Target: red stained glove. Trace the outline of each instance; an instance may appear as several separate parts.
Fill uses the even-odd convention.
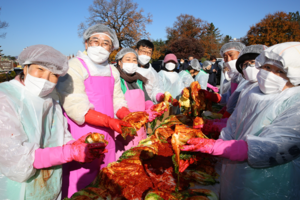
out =
[[[155,111],[153,111],[153,107],[156,105],[153,105],[148,109],[144,111],[147,113],[148,117],[148,121],[151,122],[157,117],[162,115],[164,113],[158,113]]]
[[[200,91],[204,93],[206,99],[207,99],[216,103],[219,103],[221,100],[221,96],[217,93],[207,92],[209,91],[205,90],[201,89]]]
[[[81,137],[77,140],[71,144],[71,150],[70,152],[72,160],[80,162],[91,162],[95,159],[100,157],[101,154],[103,154],[103,151],[106,145],[103,143],[99,143],[89,144],[85,143],[85,140],[87,136],[91,134],[92,133],[89,133]]]
[[[243,140],[231,140],[225,141],[221,139],[216,140],[210,139],[196,138],[192,138],[186,142],[190,145],[184,145],[181,150],[184,151],[189,151],[207,153],[213,155],[220,156],[235,161],[243,161],[247,160],[248,156],[248,147],[247,143]]]
[[[116,115],[121,121],[124,117],[125,117],[130,113],[129,109],[125,107],[120,108],[117,112]]]
[[[222,117],[223,118],[228,118],[232,115],[228,112],[226,110]]]
[[[157,102],[161,102],[164,101],[165,95],[162,93],[158,93],[156,96],[156,98]]]
[[[131,125],[129,123],[116,119],[110,117],[106,115],[99,112],[93,110],[89,110],[87,114],[85,116],[85,122],[89,124],[102,127],[106,127],[111,129],[121,134],[122,133],[121,126],[124,126],[131,127]]]
[[[223,114],[226,112],[227,108],[225,105],[218,113]]]
[[[172,104],[172,105],[176,107],[177,106],[179,106],[179,103],[177,99],[173,99]]]

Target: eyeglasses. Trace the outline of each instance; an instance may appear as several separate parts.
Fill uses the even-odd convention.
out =
[[[105,40],[101,42],[101,40],[95,39],[90,39],[89,42],[88,42],[90,46],[100,46],[106,49],[110,48],[112,46],[109,41]]]
[[[252,66],[255,65],[255,60],[250,60],[252,61],[244,62],[242,65],[242,69],[244,69],[248,67],[248,66]]]
[[[150,52],[148,52],[144,50],[138,50],[139,52],[140,53],[144,55],[151,56],[152,55],[152,51]]]

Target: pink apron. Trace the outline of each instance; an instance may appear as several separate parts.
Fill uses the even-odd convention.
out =
[[[116,133],[117,134],[116,139],[116,157],[117,161],[124,151],[128,150],[132,147],[137,146],[139,142],[147,137],[146,131],[144,127],[143,127],[138,131],[137,132],[137,136],[133,137],[128,136],[125,141],[124,139],[120,134]],[[126,86],[127,90],[125,94],[125,98],[127,102],[128,107],[131,112],[141,111],[145,111],[145,95],[142,89],[137,89],[129,90],[126,81],[124,81]]]
[[[79,163],[74,161],[63,165],[63,181],[62,196],[63,198],[67,196],[70,197],[76,192],[84,188],[92,182],[98,174],[101,169],[106,166],[110,163],[115,161],[115,144],[114,131],[108,128],[89,125],[85,123],[82,125],[78,125],[65,114],[66,118],[67,118],[70,132],[76,141],[82,136],[90,132],[97,132],[105,135],[105,139],[109,142],[106,148],[109,152],[104,154],[104,158],[100,159],[97,159],[90,163]],[[84,82],[85,87],[85,91],[88,97],[90,102],[94,105],[96,111],[100,112],[114,118],[113,102],[113,98],[114,86],[115,81],[111,71],[111,77],[99,76],[91,76],[88,67],[82,59],[78,58],[79,60],[87,71],[89,76]]]

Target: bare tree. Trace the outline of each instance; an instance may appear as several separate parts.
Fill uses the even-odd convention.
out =
[[[139,40],[143,37],[148,38],[150,34],[146,31],[146,24],[150,24],[152,21],[152,16],[149,12],[147,15],[143,15],[143,9],[138,10],[138,4],[131,1],[133,0],[94,0],[92,5],[89,8],[90,17],[88,17],[85,23],[81,23],[78,28],[78,33],[80,37],[81,37],[86,28],[95,24],[100,23],[105,24],[111,28],[115,30],[120,43],[120,47],[127,47],[132,46]]]
[[[0,29],[4,29],[8,27],[8,23],[4,21],[1,21],[0,19]],[[0,33],[0,38],[5,38],[6,34],[7,33],[2,33],[1,35]],[[0,6],[0,10],[1,12],[1,8]]]

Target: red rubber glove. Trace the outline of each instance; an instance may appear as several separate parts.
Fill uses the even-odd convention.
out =
[[[228,112],[226,110],[222,117],[223,118],[228,118],[232,115]]]
[[[223,114],[226,112],[227,108],[225,105],[218,113]]]
[[[85,143],[85,140],[87,136],[91,134],[92,133],[89,133],[81,137],[77,140],[71,144],[71,150],[70,152],[72,160],[79,162],[92,162],[94,159],[99,158],[103,151],[106,145],[103,143],[99,143],[89,144]]]
[[[233,140],[225,141],[221,139],[215,140],[211,139],[197,138],[192,138],[186,142],[190,145],[186,145],[182,146],[181,150],[184,151],[189,151],[206,153],[227,158],[233,161],[243,161],[247,160],[248,156],[248,147],[247,143],[243,140]]]
[[[120,120],[112,118],[106,115],[99,112],[93,110],[89,110],[87,114],[85,116],[85,122],[89,124],[102,127],[106,127],[111,129],[121,134],[122,133],[121,126],[125,126],[130,127],[132,126],[128,123]]]
[[[156,96],[156,98],[157,102],[161,102],[164,101],[165,95],[162,93],[158,93]]]
[[[124,117],[125,117],[130,113],[129,109],[125,107],[120,108],[117,112],[116,115],[121,121]]]
[[[205,98],[210,100],[216,103],[219,103],[221,100],[221,96],[217,93],[207,92],[209,91],[201,89],[200,92],[203,92],[205,96]]]

